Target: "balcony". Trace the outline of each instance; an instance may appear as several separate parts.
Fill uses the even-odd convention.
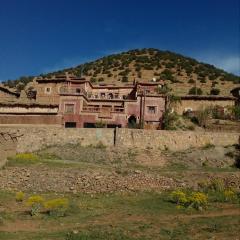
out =
[[[116,106],[109,107],[89,106],[83,106],[82,112],[83,110],[83,112],[98,113],[107,113],[105,112],[112,113],[124,113],[124,107],[120,107]]]
[[[67,95],[74,95],[78,96],[79,95],[83,95],[87,97],[87,93],[84,89],[80,88],[65,87],[61,87],[60,90],[60,94]]]

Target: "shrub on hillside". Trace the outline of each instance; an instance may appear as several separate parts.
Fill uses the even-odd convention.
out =
[[[216,88],[212,88],[210,92],[210,95],[219,95],[220,93],[220,89]]]
[[[22,191],[20,191],[16,193],[15,200],[18,202],[23,202],[25,195]]]
[[[188,94],[191,95],[202,95],[203,93],[202,89],[201,88],[193,87],[189,90]]]
[[[48,214],[52,216],[63,216],[65,215],[67,210],[69,207],[69,203],[68,199],[64,198],[58,198],[56,199],[49,200],[45,202],[44,201],[44,206],[47,211]]]
[[[30,161],[28,162],[32,161],[36,161],[38,160],[38,156],[32,153],[19,153],[14,157],[13,158],[14,160],[19,161]]]
[[[31,216],[38,215],[42,207],[44,202],[44,198],[42,196],[38,195],[34,195],[30,197],[29,197],[27,201],[27,205],[31,207],[30,212]]]
[[[181,190],[174,190],[170,195],[170,201],[176,204],[177,204],[178,208],[180,206],[189,208],[193,208],[197,210],[201,210],[207,206],[208,202],[208,198],[206,194],[201,192],[185,192]]]

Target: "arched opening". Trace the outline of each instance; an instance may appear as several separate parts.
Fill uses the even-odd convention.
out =
[[[113,99],[113,93],[109,93],[108,97],[109,95],[109,99]]]
[[[128,127],[131,128],[136,128],[137,126],[137,121],[135,116],[133,115],[131,115],[128,119]]]

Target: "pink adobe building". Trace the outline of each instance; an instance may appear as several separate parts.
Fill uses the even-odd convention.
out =
[[[145,127],[159,129],[161,128],[163,112],[165,111],[165,97],[157,93],[157,88],[162,87],[162,84],[150,82],[148,83],[135,83],[131,85],[120,86],[110,85],[93,85],[88,81],[84,79],[79,79],[71,76],[62,87],[61,85],[59,96],[59,114],[62,115],[62,122],[65,127],[94,127],[97,125],[106,125],[106,127],[135,127],[144,123]]]
[[[8,123],[23,124],[50,124],[61,125],[64,127],[75,127],[79,128],[88,127],[141,127],[153,129],[161,129],[163,114],[165,110],[165,105],[166,99],[164,95],[158,94],[158,89],[162,87],[164,83],[151,81],[147,82],[135,82],[131,84],[119,86],[112,84],[93,85],[90,81],[82,78],[78,78],[69,74],[41,78],[43,77],[38,77],[26,88],[31,90],[17,98],[14,102],[10,104],[5,101],[0,104],[0,124]]]

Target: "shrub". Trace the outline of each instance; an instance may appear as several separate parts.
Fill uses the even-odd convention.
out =
[[[232,112],[236,120],[240,120],[240,106],[236,106],[232,107]]]
[[[190,205],[189,206],[194,208],[198,210],[202,210],[207,205],[208,201],[207,195],[203,193],[199,192],[194,192],[196,193],[191,193],[193,194],[189,197],[189,201]]]
[[[220,91],[220,89],[216,88],[212,88],[210,92],[210,95],[219,95]]]
[[[195,83],[196,82],[192,79],[189,79],[188,83],[193,84],[191,83]]]
[[[24,200],[25,194],[21,191],[20,191],[16,193],[15,200],[18,202],[22,202]]]
[[[106,126],[106,122],[105,122],[101,120],[102,121],[98,121],[95,123],[95,127],[98,128],[105,128]]]
[[[206,127],[207,125],[208,119],[209,121],[210,114],[208,109],[203,109],[205,110],[201,110],[197,111],[193,119],[191,120],[196,123],[200,126],[202,127]]]
[[[69,203],[68,199],[64,198],[56,198],[58,199],[53,199],[45,202],[44,205],[49,215],[58,216],[64,216],[66,212],[66,211],[69,207]]]
[[[205,207],[206,207],[208,202],[208,198],[206,194],[201,192],[194,192],[184,193],[186,192],[179,190],[175,190],[177,191],[173,191],[170,195],[170,201],[178,205],[177,206],[177,207],[181,206],[190,208],[194,208],[197,210],[201,210]]]
[[[224,180],[218,179],[214,179],[209,183],[208,187],[210,190],[219,191],[224,191],[225,187],[225,185],[223,181]]]
[[[225,190],[223,193],[225,202],[226,201],[227,202],[235,202],[237,199],[237,195],[233,190],[227,189],[229,190]]]
[[[188,202],[186,194],[183,191],[179,190],[175,190],[177,191],[173,191],[170,196],[172,202],[177,204],[178,205],[184,205]]]
[[[38,159],[38,158],[35,154],[29,153],[18,153],[14,158],[15,160],[20,161],[37,161]]]
[[[43,205],[44,199],[42,196],[38,195],[34,195],[34,196],[29,197],[27,201],[27,205],[31,207],[30,212],[31,216],[38,215]]]
[[[128,82],[128,77],[127,76],[123,76],[122,78],[122,82]]]
[[[203,93],[202,89],[201,88],[193,87],[189,90],[188,94],[191,95],[202,95]]]

